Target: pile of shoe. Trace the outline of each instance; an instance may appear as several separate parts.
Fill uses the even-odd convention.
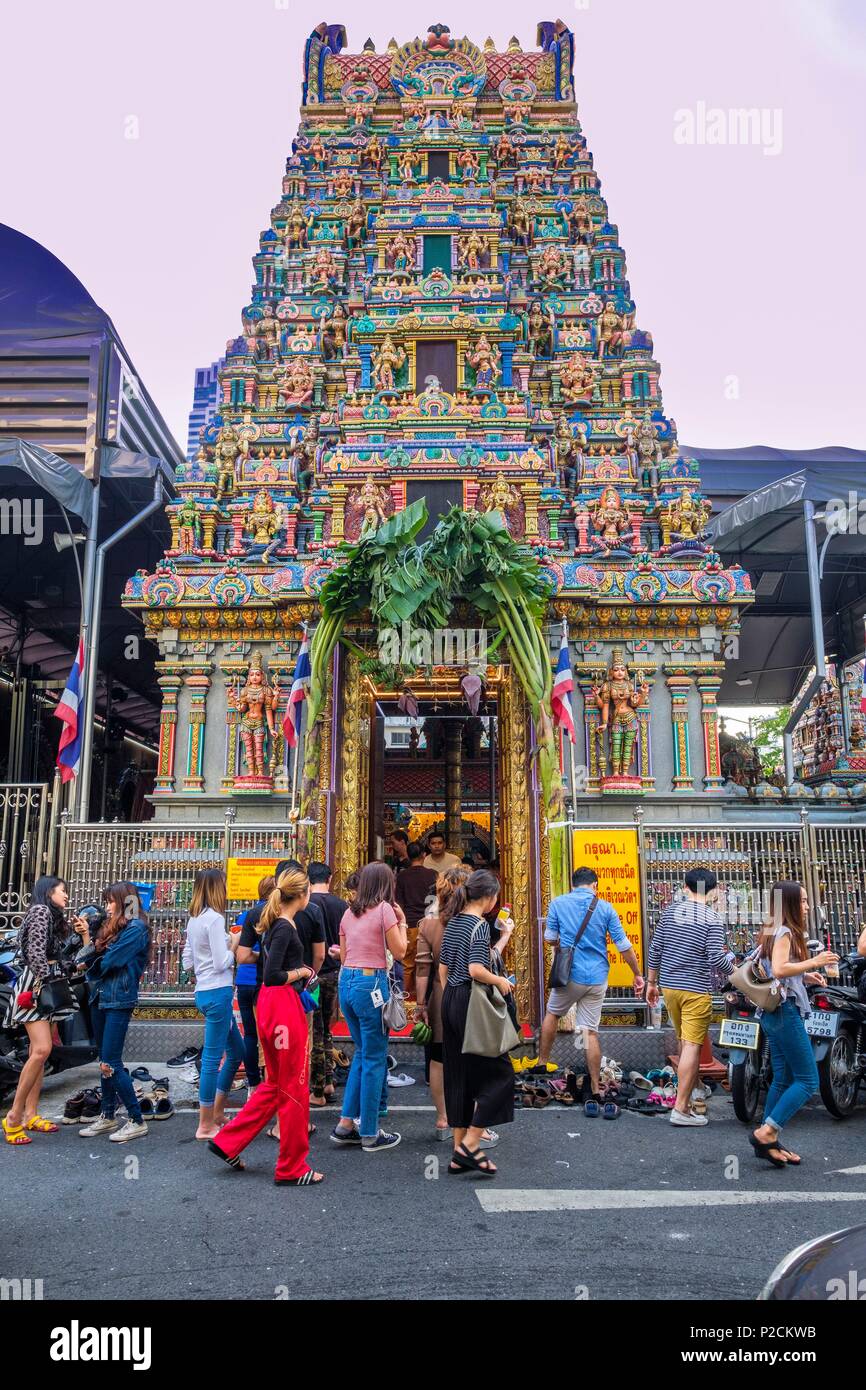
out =
[[[77,1092],[66,1101],[62,1121],[63,1125],[84,1124],[89,1124],[101,1114],[101,1092],[98,1087],[83,1089]]]
[[[645,1075],[635,1072],[630,1073],[630,1079],[638,1091],[643,1093],[629,1101],[628,1108],[639,1114],[653,1115],[670,1113],[676,1104],[677,1094],[677,1075],[672,1067],[667,1066],[663,1068],[650,1070]]]
[[[168,1077],[154,1078],[146,1067],[138,1067],[132,1073],[136,1095],[140,1104],[144,1120],[165,1120],[174,1116],[175,1111],[170,1098]]]
[[[177,1069],[178,1080],[196,1084],[200,1078],[201,1066],[202,1048],[189,1045],[178,1054],[167,1061],[166,1067]]]

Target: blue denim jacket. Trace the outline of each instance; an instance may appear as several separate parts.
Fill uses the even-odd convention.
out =
[[[138,1000],[139,982],[147,963],[150,945],[150,934],[146,924],[139,919],[131,919],[107,949],[99,955],[86,972],[90,1001],[104,1009],[134,1007]]]

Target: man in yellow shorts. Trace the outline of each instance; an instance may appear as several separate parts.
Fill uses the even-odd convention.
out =
[[[694,1113],[691,1106],[692,1093],[699,1076],[700,1052],[707,1037],[712,1016],[711,972],[714,967],[731,972],[735,963],[734,955],[726,946],[722,921],[711,905],[717,890],[717,877],[709,868],[697,867],[686,872],[682,897],[668,905],[661,913],[649,950],[647,984],[647,1001],[652,1008],[658,1004],[660,985],[668,1013],[680,1043],[677,1101],[669,1119],[673,1125],[698,1127],[707,1123],[707,1116]]]

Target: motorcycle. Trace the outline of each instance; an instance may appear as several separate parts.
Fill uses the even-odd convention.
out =
[[[840,959],[840,969],[851,970],[854,980],[852,987],[832,982],[808,987],[813,1012],[805,1021],[818,1068],[820,1097],[830,1114],[839,1119],[848,1118],[855,1108],[860,1082],[866,1075],[866,960],[855,953]],[[718,1044],[729,1049],[729,1075],[734,1112],[741,1123],[752,1123],[772,1081],[772,1066],[768,1042],[756,1016],[756,1006],[740,992],[729,988],[724,995],[726,1017],[722,1025]],[[813,942],[811,946],[819,949],[821,943]]]
[[[56,1025],[55,1035],[57,1039],[45,1064],[45,1075],[54,1075],[96,1060],[98,1048],[94,1045],[86,983],[82,975],[69,974],[69,982],[79,1008],[77,1013]],[[29,1052],[29,1039],[23,1024],[7,1027],[0,1025],[0,1101],[13,1095]],[[0,937],[0,1020],[4,1019],[17,977],[15,959],[17,951],[17,938],[14,934]],[[80,940],[73,938],[61,963],[70,968],[74,965],[74,955],[80,948]]]
[[[855,953],[839,959],[840,970],[850,970],[854,984],[843,984],[835,980],[828,980],[826,984],[808,987],[813,1011],[805,1021],[806,1030],[812,1041],[818,1067],[820,1095],[826,1108],[835,1119],[847,1119],[854,1111],[861,1081],[866,1077],[866,1003],[863,986],[866,981],[866,959]]]

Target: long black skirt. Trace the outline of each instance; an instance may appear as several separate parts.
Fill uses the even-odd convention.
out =
[[[491,1127],[513,1122],[514,1114],[514,1072],[508,1054],[493,1058],[463,1053],[462,1048],[471,991],[471,983],[445,987],[442,1003],[444,1082],[445,1101],[448,1123],[452,1128]]]

